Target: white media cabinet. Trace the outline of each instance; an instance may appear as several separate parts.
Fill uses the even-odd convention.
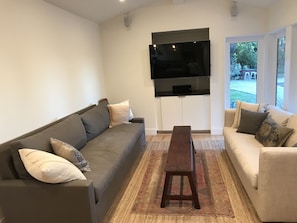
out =
[[[206,132],[210,130],[210,95],[186,95],[184,96],[175,96],[161,97],[157,99],[159,103],[157,103],[159,113],[158,124],[158,131],[172,131],[173,126],[180,125],[190,125],[193,131],[199,131]]]

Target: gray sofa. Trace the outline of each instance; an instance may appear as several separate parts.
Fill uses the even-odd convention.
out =
[[[109,116],[108,103],[107,98],[99,101],[98,105],[93,105],[79,111],[53,123],[6,143],[0,145],[0,208],[5,218],[5,223],[18,223],[22,222],[39,223],[63,223],[67,222],[76,223],[100,223],[123,185],[127,184],[127,178],[131,172],[133,166],[143,152],[145,145],[145,140],[144,119],[140,118],[135,118],[130,121],[130,124],[122,124],[109,128]],[[44,150],[53,153],[49,140],[51,136],[73,146],[80,151],[91,167],[91,171],[83,173],[87,180],[75,180],[70,182],[54,184],[41,182],[30,176],[26,170],[18,153],[18,148],[28,148]]]
[[[240,132],[237,131],[244,125],[234,126],[234,122],[236,114],[236,109],[229,109],[225,110],[225,125],[223,133],[225,144],[225,148],[230,159],[261,221],[266,222],[297,222],[297,189],[297,150],[296,146],[297,138],[297,115],[278,109],[274,106],[265,106],[265,110],[268,114],[255,134]],[[269,129],[262,125],[267,120],[273,120],[280,129],[287,131],[286,127],[294,130],[281,142],[280,137],[274,137],[279,143],[273,146],[268,137],[264,143],[269,145],[264,145],[256,139],[262,130]],[[250,128],[254,122],[246,116],[241,118],[241,122],[244,121]],[[247,105],[245,109],[253,111],[254,105]],[[261,111],[261,104],[258,109],[253,112]]]

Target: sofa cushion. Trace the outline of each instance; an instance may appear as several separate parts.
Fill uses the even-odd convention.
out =
[[[22,160],[27,171],[36,179],[43,182],[48,183],[62,183],[71,181],[76,180],[86,180],[85,176],[81,172],[80,170],[67,160],[59,156],[43,151],[32,149],[20,149],[19,151],[21,159]]]
[[[102,100],[104,101],[100,101],[98,105],[86,112],[81,115],[81,118],[85,128],[88,141],[99,135],[99,134],[105,130],[109,127],[110,118],[108,109],[107,104],[108,104],[107,100]]]
[[[98,136],[87,143],[83,150],[81,151],[85,158],[89,161],[92,171],[84,173],[88,180],[92,180],[94,185],[95,191],[96,201],[100,201],[100,199],[103,195],[107,189],[118,175],[123,175],[122,171],[125,171],[125,166],[129,164],[134,159],[132,158],[135,152],[133,149],[137,141],[141,136],[144,130],[143,129],[144,125],[140,123],[132,123],[128,125],[118,125],[108,129]]]
[[[292,114],[292,113],[285,111],[273,105],[269,105],[267,109],[267,110],[269,113],[269,115],[274,122],[281,126],[286,126],[288,120]]]
[[[256,140],[254,135],[241,133],[236,132],[236,129],[231,127],[224,127],[224,137],[232,152],[240,165],[240,167],[244,173],[245,177],[248,181],[254,188],[258,188],[259,159],[260,153],[260,148],[264,146]]]
[[[259,110],[260,105],[258,104],[244,102],[237,100],[236,103],[236,110],[234,120],[232,127],[237,128],[238,128],[238,127],[240,123],[241,117],[240,119],[241,115],[241,109],[243,109],[256,112]]]
[[[12,150],[13,162],[17,173],[20,179],[31,179],[31,177],[25,169],[24,165],[19,156],[18,149],[23,148],[29,148],[41,150],[51,152],[53,152],[52,148],[50,144],[50,138],[53,137],[63,141],[73,146],[78,149],[80,149],[86,144],[87,140],[85,129],[81,120],[80,115],[74,114],[51,126],[37,133],[22,139],[15,141],[12,145]]]
[[[72,163],[79,169],[84,172],[86,171],[90,171],[91,170],[88,162],[83,156],[80,151],[79,151],[71,145],[59,140],[54,138],[50,138],[50,142],[55,154],[66,159]]]
[[[237,132],[252,134],[256,134],[262,123],[268,114],[269,113],[259,112],[254,112],[243,109],[241,109],[241,117],[239,126]]]
[[[283,145],[289,136],[293,133],[293,129],[285,127],[283,127],[278,124],[269,116],[263,121],[263,122],[261,126],[255,136],[256,139],[262,144],[266,147],[278,147]]]
[[[285,146],[289,147],[293,146],[297,144],[297,114],[295,114],[291,116],[290,117],[288,120],[286,127],[294,129],[294,131],[287,140],[284,145]]]

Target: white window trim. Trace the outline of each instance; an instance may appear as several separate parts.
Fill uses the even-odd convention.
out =
[[[230,104],[230,79],[229,75],[230,67],[230,50],[229,45],[233,42],[239,42],[258,41],[258,66],[257,73],[257,103],[264,103],[275,104],[276,84],[276,79],[277,47],[276,49],[277,37],[286,36],[285,72],[284,81],[284,100],[283,105],[285,109],[293,113],[297,113],[297,93],[296,89],[297,83],[297,62],[297,22],[296,24],[290,25],[282,29],[263,35],[232,37],[227,37],[225,41],[225,108],[229,108]]]

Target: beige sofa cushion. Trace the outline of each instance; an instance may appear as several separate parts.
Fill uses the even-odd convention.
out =
[[[291,116],[288,120],[286,127],[294,129],[294,131],[292,135],[288,138],[284,145],[284,146],[289,147],[294,146],[297,142],[297,114],[295,114]]]
[[[281,109],[276,107],[277,106],[269,105],[267,111],[269,112],[269,116],[279,125],[282,126],[286,126],[288,120],[292,114],[292,113],[282,110]]]
[[[250,134],[240,133],[236,132],[236,129],[231,127],[224,127],[224,136],[227,141],[229,145],[231,150],[232,150],[241,166],[241,167],[245,174],[247,179],[254,188],[257,188],[258,184],[259,161],[260,149],[264,146],[256,140],[255,141],[255,136]]]

